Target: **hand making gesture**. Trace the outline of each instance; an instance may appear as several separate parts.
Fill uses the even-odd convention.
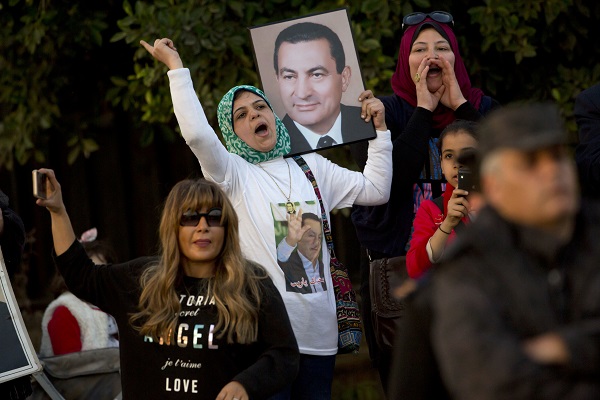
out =
[[[288,228],[288,232],[285,240],[288,245],[295,247],[302,238],[305,232],[311,229],[309,225],[302,226],[302,209],[300,208],[297,213],[293,214],[287,214]]]
[[[164,63],[170,70],[183,68],[183,64],[178,52],[177,51],[172,40],[167,38],[156,39],[153,46],[141,39],[140,44],[157,60]]]

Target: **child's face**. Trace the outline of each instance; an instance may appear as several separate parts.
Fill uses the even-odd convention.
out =
[[[441,165],[442,171],[447,182],[456,188],[458,184],[458,170],[460,166],[457,160],[460,153],[465,150],[470,149],[475,149],[477,146],[477,142],[475,138],[463,130],[458,130],[458,131],[447,133],[443,139],[441,154]]]

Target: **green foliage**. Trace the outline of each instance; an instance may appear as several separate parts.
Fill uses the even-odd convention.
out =
[[[61,118],[60,94],[67,86],[71,74],[76,73],[66,64],[85,50],[102,46],[101,32],[107,28],[104,12],[91,10],[76,3],[65,1],[41,2],[13,0],[6,4],[2,4],[0,16],[0,31],[3,39],[0,43],[0,107],[2,114],[0,125],[0,167],[11,169],[16,161],[21,165],[33,158],[37,162],[44,162],[49,142],[49,133],[69,132],[68,137],[74,133],[80,135],[82,139],[70,141],[72,160],[80,153],[86,155],[97,147],[91,138],[84,139],[86,122],[74,123],[67,118]]]
[[[296,1],[287,2],[279,0],[270,1],[220,2],[206,0],[198,2],[170,1],[123,3],[127,16],[118,22],[120,30],[112,37],[112,41],[123,40],[134,46],[134,73],[127,77],[127,82],[115,77],[116,88],[108,93],[112,103],[138,109],[142,115],[141,120],[150,124],[173,122],[173,114],[165,111],[172,108],[166,77],[166,69],[162,64],[154,62],[150,55],[137,43],[143,39],[152,44],[156,38],[169,37],[174,41],[186,66],[190,69],[196,89],[208,116],[216,127],[216,107],[223,94],[233,86],[242,83],[259,85],[249,34],[247,27],[278,21],[312,13],[327,11],[345,6],[342,1]],[[400,13],[400,2],[387,3],[376,0],[355,2],[348,7],[352,18],[355,38],[363,65],[363,74],[367,87],[386,87],[395,64],[393,55],[386,55],[380,43],[382,38],[394,36]]]
[[[241,83],[259,85],[248,27],[345,7],[349,12],[365,85],[377,94],[390,94],[389,80],[395,68],[402,16],[413,11],[444,9],[454,14],[461,52],[474,84],[503,103],[518,100],[553,100],[562,107],[575,141],[575,126],[572,116],[573,100],[579,92],[600,80],[600,48],[596,45],[592,27],[600,19],[600,3],[581,0],[521,0],[509,2],[501,0],[391,0],[323,0],[301,0],[233,1],[205,0],[107,1],[101,4],[65,1],[10,0],[0,3],[0,30],[4,39],[0,44],[0,107],[2,114],[0,125],[0,168],[11,168],[15,162],[44,161],[51,143],[61,142],[69,147],[69,163],[96,150],[97,128],[106,113],[119,111],[128,114],[141,145],[150,145],[158,135],[177,138],[165,67],[155,61],[138,43],[142,39],[151,42],[160,37],[171,37],[192,75],[197,92],[212,124],[216,126],[215,109],[222,95],[231,87]],[[78,98],[87,92],[98,97],[85,103]]]
[[[471,17],[471,27],[478,27],[478,32],[467,31],[466,38],[478,35],[482,38],[480,48],[475,48],[477,54],[470,49],[469,58],[480,69],[480,75],[485,76],[483,88],[505,102],[515,100],[526,101],[530,100],[553,101],[560,106],[567,121],[573,144],[577,141],[576,124],[573,118],[573,106],[576,95],[582,90],[600,81],[599,68],[597,61],[600,57],[600,48],[594,44],[591,29],[600,16],[600,6],[598,2],[590,3],[579,0],[532,0],[508,2],[499,0],[486,0],[483,4],[469,8],[468,12]]]

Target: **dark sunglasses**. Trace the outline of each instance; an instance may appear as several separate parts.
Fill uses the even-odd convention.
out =
[[[221,222],[222,216],[222,208],[212,208],[206,213],[200,213],[196,211],[192,211],[186,212],[181,216],[180,222],[180,226],[192,226],[194,227],[198,225],[202,217],[205,217],[207,225],[210,227],[218,227],[222,226]]]
[[[428,17],[437,22],[446,24],[450,24],[454,25],[453,16],[447,12],[441,11],[435,11],[430,13],[415,12],[407,15],[403,18],[402,27],[403,33],[409,26],[413,26],[421,23]]]

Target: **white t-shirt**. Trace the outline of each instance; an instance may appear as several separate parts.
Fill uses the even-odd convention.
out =
[[[286,207],[287,200],[273,180],[287,193],[290,183],[287,169],[289,164],[292,183],[290,200],[296,204],[296,208],[321,216],[320,206],[311,183],[294,160],[281,157],[261,163],[263,169],[226,150],[209,124],[195,92],[188,68],[168,71],[174,108],[183,136],[199,161],[205,178],[219,184],[229,197],[239,217],[241,246],[245,257],[262,265],[268,272],[283,298],[301,353],[313,355],[332,355],[337,353],[337,323],[334,294],[330,273],[325,274],[327,291],[303,294],[287,291],[284,273],[277,261],[277,245],[287,232]],[[303,155],[318,184],[328,219],[330,209],[349,207],[353,204],[374,205],[385,203],[389,199],[392,171],[390,132],[377,132],[377,138],[371,141],[369,147],[369,158],[364,173],[347,170],[314,153]],[[321,259],[326,267],[330,260],[324,237],[321,249]]]

